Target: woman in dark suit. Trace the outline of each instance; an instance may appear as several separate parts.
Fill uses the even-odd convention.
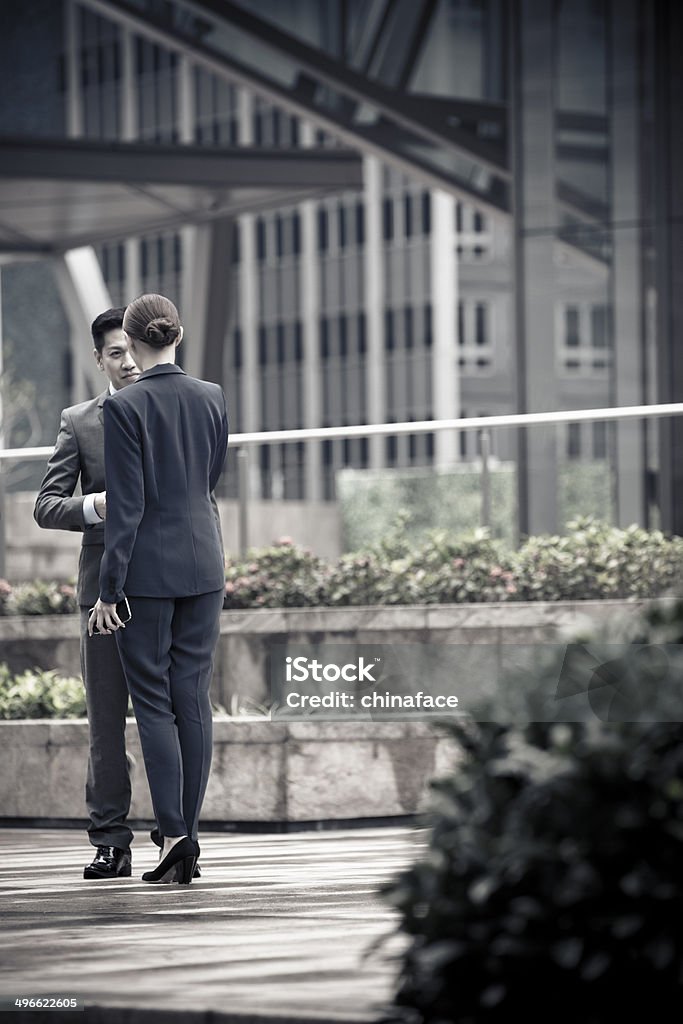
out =
[[[158,829],[164,843],[158,868],[143,875],[143,880],[190,882],[198,855],[197,824],[209,774],[212,749],[212,723],[209,690],[224,592],[224,556],[210,496],[218,480],[227,452],[228,426],[225,396],[219,385],[191,378],[174,361],[183,330],[175,306],[166,297],[143,294],[127,307],[122,325],[141,373],[136,382],[105,400],[103,409],[107,505],[105,551],[100,570],[100,597],[89,619],[89,632],[115,632],[137,721]],[[128,600],[131,616],[127,622],[121,603]]]

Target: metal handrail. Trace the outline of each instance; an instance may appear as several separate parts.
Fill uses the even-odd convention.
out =
[[[392,423],[370,424],[334,427],[321,427],[271,431],[242,432],[230,436],[229,447],[238,448],[270,443],[281,443],[436,432],[447,430],[465,430],[488,429],[496,427],[515,427],[593,421],[614,421],[639,418],[659,417],[683,414],[683,402],[625,407],[575,410],[556,412],[529,413]],[[0,449],[0,460],[23,459],[29,460],[49,457],[53,450],[50,446],[28,448]]]
[[[238,461],[238,528],[240,553],[244,554],[248,545],[248,487],[247,448],[263,444],[331,440],[349,438],[429,433],[450,430],[481,430],[482,525],[488,526],[490,515],[490,478],[489,473],[490,429],[500,427],[515,427],[597,421],[616,421],[641,418],[660,417],[683,414],[683,402],[625,407],[530,413],[393,423],[368,424],[339,427],[305,428],[289,430],[245,432],[232,435],[229,440],[229,447],[237,449]],[[0,449],[0,470],[4,461],[48,458],[54,452],[51,446],[27,448]],[[4,515],[0,527],[4,535]],[[4,548],[3,537],[0,537],[0,548]],[[0,500],[3,492],[0,480]]]

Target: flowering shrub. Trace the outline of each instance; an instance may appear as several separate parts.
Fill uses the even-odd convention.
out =
[[[75,588],[69,584],[59,584],[54,582],[37,581],[25,583],[13,588],[8,596],[4,614],[29,615],[42,615],[71,614],[78,610]]]
[[[55,718],[81,718],[86,716],[85,695],[81,678],[60,676],[55,670],[46,671],[36,668],[25,671],[19,675],[12,677],[7,665],[3,662],[0,666],[0,719]]]
[[[3,578],[0,578],[0,615],[7,614],[7,605],[12,593],[12,588],[8,581]]]
[[[400,515],[397,527],[372,549],[341,556],[333,565],[284,537],[269,548],[250,550],[244,559],[234,558],[227,564],[224,609],[368,605],[387,605],[621,598],[653,598],[675,587],[683,578],[683,539],[634,526],[622,530],[589,518],[571,521],[567,536],[530,536],[515,553],[480,529],[461,537],[444,530],[433,531],[421,543],[412,543],[402,529]],[[0,579],[0,614],[64,614],[78,610],[73,586],[51,582],[26,583],[14,588]]]
[[[224,608],[235,609],[266,607],[285,607],[312,606],[324,603],[322,599],[325,562],[309,551],[295,546],[289,538],[281,538],[272,548],[248,551],[245,561],[231,561],[227,564]]]

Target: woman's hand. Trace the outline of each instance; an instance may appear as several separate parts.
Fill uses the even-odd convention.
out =
[[[120,628],[125,628],[125,623],[122,622],[117,613],[115,603],[111,604],[105,603],[98,599],[95,605],[91,610],[88,622],[88,634],[92,637],[95,631],[107,635]]]

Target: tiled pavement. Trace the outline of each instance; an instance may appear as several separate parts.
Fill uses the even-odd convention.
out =
[[[0,999],[46,994],[78,997],[86,1006],[86,1014],[22,1014],[12,1019],[132,1022],[155,1019],[187,1022],[273,1016],[291,1021],[374,1021],[392,990],[395,966],[390,957],[401,948],[392,911],[377,894],[378,886],[410,861],[426,836],[416,829],[396,827],[282,834],[201,834],[203,877],[188,887],[143,884],[139,875],[156,864],[155,848],[141,836],[134,846],[133,878],[109,882],[83,881],[81,871],[90,851],[80,832],[0,830]],[[368,949],[379,936],[392,937],[375,953]]]

